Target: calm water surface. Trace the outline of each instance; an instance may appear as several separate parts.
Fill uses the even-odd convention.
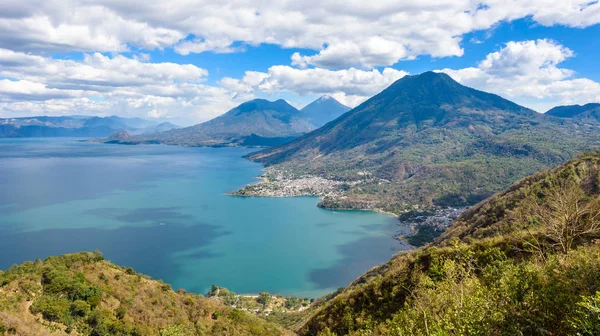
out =
[[[345,285],[371,267],[386,261],[396,252],[407,247],[392,239],[393,234],[407,229],[390,216],[366,211],[330,211],[317,208],[318,199],[309,197],[291,198],[255,198],[233,197],[224,194],[255,181],[262,167],[241,157],[252,150],[235,148],[187,148],[155,145],[147,146],[121,146],[79,142],[72,139],[0,139],[0,269],[4,269],[15,263],[71,252],[100,249],[108,260],[171,283],[173,287],[203,293],[214,283],[240,293],[254,293],[265,291],[287,295],[317,297]]]

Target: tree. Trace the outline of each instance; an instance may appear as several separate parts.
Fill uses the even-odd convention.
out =
[[[272,299],[271,294],[267,292],[260,292],[258,298],[257,297],[257,302],[262,304],[263,305],[263,309],[267,307],[270,303]]]
[[[216,296],[219,294],[219,287],[214,284],[211,287],[211,288],[207,294],[207,297],[211,297]]]
[[[585,239],[598,237],[600,234],[600,199],[589,199],[579,184],[572,180],[568,179],[566,180],[552,183],[548,190],[550,194],[541,201],[536,201],[533,208],[534,215],[542,226],[545,237],[548,239],[564,253],[568,253],[574,246]]]

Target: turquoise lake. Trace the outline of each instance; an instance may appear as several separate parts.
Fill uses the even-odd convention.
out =
[[[189,148],[157,145],[139,146],[104,145],[67,139],[0,139],[0,270],[16,263],[59,254],[99,249],[108,260],[120,265],[130,266],[140,272],[193,292],[206,293],[213,283],[240,293],[256,293],[260,291],[307,297],[317,297],[349,284],[352,280],[372,267],[387,261],[395,253],[408,247],[392,238],[395,233],[408,231],[393,216],[367,211],[334,211],[317,208],[318,198],[310,197],[289,198],[233,197],[225,194],[255,181],[262,172],[262,165],[241,158],[253,150],[237,148]]]

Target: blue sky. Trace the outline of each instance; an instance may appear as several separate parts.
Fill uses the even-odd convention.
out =
[[[431,70],[445,72],[463,84],[498,94],[541,112],[559,104],[581,104],[600,101],[600,68],[597,63],[600,34],[600,4],[596,1],[565,0],[561,1],[539,0],[506,2],[498,0],[478,1],[463,0],[413,1],[306,1],[301,3],[283,0],[278,2],[234,0],[227,2],[180,0],[171,2],[98,0],[94,3],[81,0],[62,1],[4,0],[0,6],[0,117],[82,114],[134,116],[167,120],[184,125],[194,124],[215,117],[242,102],[254,98],[285,99],[299,108],[322,95],[331,95],[346,105],[355,106],[403,76]]]

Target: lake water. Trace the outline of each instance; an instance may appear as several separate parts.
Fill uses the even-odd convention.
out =
[[[318,199],[313,197],[287,198],[234,197],[224,195],[258,179],[262,166],[241,158],[252,150],[236,148],[187,148],[157,145],[139,146],[108,145],[80,142],[70,139],[0,139],[0,270],[27,260],[86,250],[100,250],[108,260],[170,283],[175,287],[204,294],[213,283],[243,294],[265,291],[287,295],[317,297],[347,284],[373,266],[385,262],[396,252],[407,247],[392,239],[395,233],[408,230],[390,216],[368,211],[333,211],[317,208]]]

